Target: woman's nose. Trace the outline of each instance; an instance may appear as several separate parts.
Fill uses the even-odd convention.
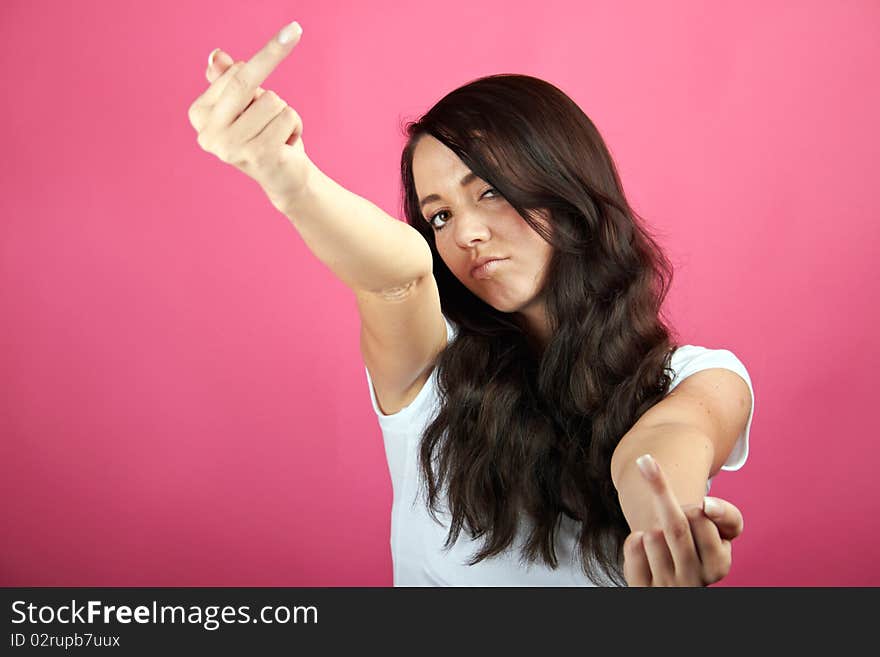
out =
[[[485,241],[489,236],[489,229],[485,220],[476,212],[468,212],[464,213],[460,213],[453,222],[456,242],[463,247],[468,247],[477,241]]]

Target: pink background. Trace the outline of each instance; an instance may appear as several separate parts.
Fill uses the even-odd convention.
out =
[[[542,77],[566,91],[594,121],[612,150],[633,206],[658,232],[677,270],[667,308],[684,343],[730,349],[746,364],[757,395],[749,460],[742,470],[717,476],[711,492],[738,505],[746,520],[725,585],[879,585],[877,443],[878,156],[880,5],[872,0],[836,2],[480,2],[452,0],[437,4],[378,2],[59,2],[7,0],[0,7],[0,39],[5,83],[0,242],[0,586],[390,586],[390,477],[358,347],[359,322],[353,295],[312,253],[251,179],[199,148],[186,109],[206,87],[206,57],[217,45],[246,60],[291,19],[305,27],[301,44],[265,83],[301,113],[308,154],[329,176],[398,217],[401,128],[452,89],[486,73],[517,72]]]

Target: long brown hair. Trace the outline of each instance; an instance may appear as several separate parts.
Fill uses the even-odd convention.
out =
[[[428,509],[435,518],[442,492],[452,517],[445,547],[453,545],[465,526],[473,538],[486,537],[470,565],[506,550],[513,542],[522,512],[533,522],[520,559],[559,567],[553,540],[561,513],[582,524],[577,542],[585,576],[600,584],[604,573],[623,586],[622,547],[629,530],[611,479],[610,464],[615,447],[641,415],[666,395],[671,379],[666,370],[675,347],[660,309],[672,279],[672,266],[626,200],[615,165],[595,125],[572,99],[548,82],[526,75],[504,74],[479,78],[449,93],[419,119],[406,124],[407,141],[401,160],[404,212],[407,222],[423,235],[431,247],[443,314],[459,326],[457,336],[439,356],[436,365],[441,408],[420,439],[420,475],[426,487]],[[433,227],[422,217],[413,177],[412,162],[415,146],[423,135],[431,135],[452,150],[466,166],[497,190],[536,232],[554,247],[543,291],[552,334],[541,354],[535,351],[519,314],[500,312],[472,293],[449,271],[436,248]],[[535,218],[540,210],[549,210],[550,231]]]

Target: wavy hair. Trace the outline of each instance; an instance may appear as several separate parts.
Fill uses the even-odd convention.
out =
[[[458,334],[439,355],[436,364],[440,410],[421,436],[419,451],[420,483],[426,485],[428,510],[435,519],[443,493],[452,517],[444,549],[452,547],[464,526],[473,538],[486,537],[469,566],[510,548],[523,515],[532,522],[519,559],[532,564],[539,559],[553,569],[558,567],[554,537],[563,513],[581,528],[576,543],[584,573],[591,581],[624,586],[622,544],[630,531],[611,478],[610,463],[615,447],[641,415],[665,396],[670,386],[669,359],[675,347],[660,309],[672,279],[672,266],[627,202],[613,159],[592,121],[571,98],[550,83],[527,75],[503,74],[479,78],[447,94],[420,118],[405,124],[406,143],[401,159],[404,216],[430,244],[443,314],[458,325]],[[468,168],[492,186],[553,249],[542,291],[552,334],[544,350],[535,350],[520,314],[500,312],[476,296],[451,273],[436,249],[434,230],[422,216],[413,178],[412,159],[417,142],[429,134],[453,151]],[[548,210],[550,231],[536,218]]]

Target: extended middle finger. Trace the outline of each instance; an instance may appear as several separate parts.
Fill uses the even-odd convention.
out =
[[[276,35],[235,73],[226,85],[216,103],[213,113],[213,119],[224,125],[231,124],[254,98],[256,90],[264,83],[267,78],[290,53],[298,43],[302,34],[301,28],[294,30],[292,40],[283,44],[278,41],[278,35]],[[296,28],[299,24],[293,24]]]
[[[639,467],[647,474],[646,478],[654,494],[654,506],[658,519],[674,561],[677,574],[691,572],[699,563],[695,545],[689,522],[673,492],[664,473],[657,462],[648,454],[638,460]]]

